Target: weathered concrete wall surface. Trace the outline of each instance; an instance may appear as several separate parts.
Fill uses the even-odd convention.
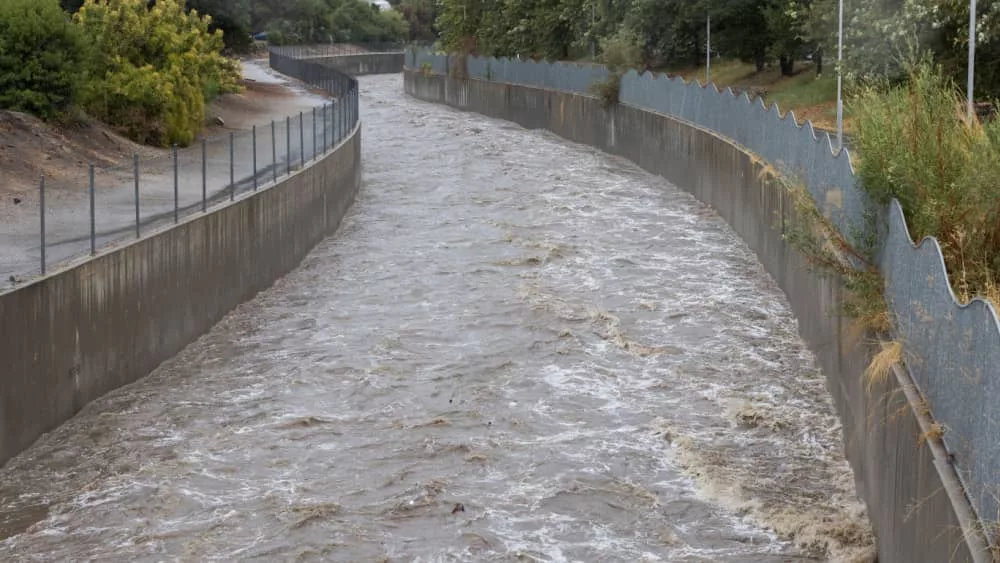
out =
[[[312,58],[307,59],[336,69],[352,76],[358,76],[376,74],[389,74],[402,72],[404,65],[404,53],[379,53],[351,54]]]
[[[793,219],[793,206],[785,190],[777,183],[759,179],[757,160],[724,138],[669,117],[623,105],[605,111],[594,97],[494,82],[454,78],[406,70],[406,93],[422,99],[515,122],[528,128],[545,128],[567,139],[628,158],[645,169],[662,176],[714,207],[745,241],[784,290],[797,317],[800,332],[818,358],[843,423],[847,457],[854,468],[859,493],[866,502],[878,538],[880,562],[952,562],[976,560],[961,531],[969,512],[963,498],[948,495],[955,483],[946,461],[921,442],[919,423],[922,415],[901,391],[905,378],[892,378],[869,389],[861,377],[872,351],[867,343],[849,340],[848,321],[831,313],[838,310],[841,289],[837,281],[810,273],[803,257],[787,244],[781,233]]]
[[[71,417],[87,403],[116,388],[143,377],[207,331],[231,309],[249,299],[298,265],[312,246],[336,230],[360,186],[360,126],[336,150],[279,183],[205,215],[201,215],[0,296],[0,463],[4,463],[43,435]]]

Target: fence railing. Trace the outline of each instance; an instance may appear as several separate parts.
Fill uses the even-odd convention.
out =
[[[885,294],[895,318],[896,337],[903,341],[907,367],[936,419],[945,429],[943,440],[951,455],[969,498],[980,516],[994,521],[1000,513],[1000,417],[1000,322],[991,303],[977,298],[966,304],[958,303],[951,288],[938,242],[930,237],[916,245],[909,234],[901,205],[895,201],[883,212],[887,219],[878,263],[886,279]],[[628,72],[621,80],[620,102],[677,118],[726,136],[781,169],[803,180],[816,202],[850,241],[863,237],[868,213],[874,209],[857,182],[847,151],[835,151],[829,133],[817,133],[810,122],[799,124],[791,111],[783,115],[775,104],[767,108],[760,99],[660,74]],[[471,56],[460,62],[458,57],[411,48],[405,56],[406,68],[443,75],[460,63],[470,78],[587,94],[591,84],[605,76],[591,65]]]
[[[319,58],[335,56],[381,53],[403,53],[408,44],[396,42],[381,42],[379,43],[347,43],[271,46],[269,49],[270,53],[300,59],[307,59],[313,57]]]
[[[137,238],[154,229],[177,223],[191,215],[210,212],[213,208],[276,183],[333,150],[353,130],[358,120],[357,81],[337,70],[271,52],[270,62],[273,69],[304,81],[330,95],[330,101],[298,113],[252,126],[250,130],[236,131],[201,139],[189,147],[174,147],[154,158],[136,153],[127,162],[116,166],[81,165],[79,169],[59,177],[39,177],[37,196],[37,220],[9,220],[0,225],[0,291],[14,287],[77,258],[97,254],[100,250]]]

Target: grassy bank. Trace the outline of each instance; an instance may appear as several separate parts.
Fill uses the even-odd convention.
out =
[[[797,62],[795,76],[782,76],[777,66],[758,73],[753,65],[739,61],[723,60],[712,63],[711,81],[721,88],[747,89],[762,96],[767,104],[776,103],[783,112],[792,110],[800,121],[811,120],[816,128],[832,131],[836,131],[836,78],[832,64],[822,76],[817,76],[814,65],[810,62]],[[694,68],[662,68],[663,72],[679,75],[688,80],[695,79],[703,83],[705,77],[705,67]],[[852,115],[845,111],[845,130],[851,131],[854,125]]]

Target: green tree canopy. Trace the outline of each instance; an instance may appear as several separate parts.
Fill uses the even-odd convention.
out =
[[[44,118],[51,118],[74,103],[81,83],[80,77],[83,59],[81,36],[55,0],[1,0],[0,5],[0,107],[33,113]]]
[[[270,43],[281,44],[402,41],[406,39],[409,32],[409,23],[395,10],[380,11],[378,7],[364,0],[283,0],[279,2],[268,0],[257,0],[254,16],[255,25],[262,26],[268,31]]]
[[[222,30],[226,47],[238,52],[244,52],[249,48],[252,42],[251,15],[251,0],[187,0],[187,7],[200,13],[211,16],[210,31]]]
[[[824,56],[828,59],[836,54],[838,0],[440,0],[435,21],[444,47],[450,50],[495,55],[515,55],[551,58],[577,58],[624,29],[639,39],[647,66],[696,66],[704,63],[707,16],[711,15],[713,54],[754,63],[759,71],[776,60],[785,74],[794,74],[796,61],[811,53],[821,73]],[[862,81],[876,77],[905,80],[903,61],[912,53],[929,52],[950,77],[958,79],[965,75],[968,38],[969,0],[845,0],[845,72],[849,78]],[[977,93],[982,97],[1000,96],[1000,66],[991,63],[1000,56],[1000,2],[979,2],[977,38]]]
[[[412,41],[431,41],[437,38],[434,28],[434,24],[437,14],[437,3],[433,0],[403,0],[395,4],[395,9],[401,13],[408,25],[408,39]]]
[[[90,113],[141,142],[160,145],[174,143],[185,145],[193,141],[204,121],[206,100],[216,93],[238,89],[239,64],[222,56],[222,32],[209,32],[210,19],[186,8],[182,0],[159,0],[150,8],[144,0],[87,0],[75,17],[90,45],[89,78],[84,94],[84,103]]]

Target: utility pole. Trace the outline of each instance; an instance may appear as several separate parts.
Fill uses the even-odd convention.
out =
[[[710,13],[707,14],[706,33],[706,85],[711,82],[710,74],[711,60],[711,18]]]
[[[968,119],[970,126],[973,122],[974,116],[974,79],[975,57],[976,29],[976,0],[971,0],[970,7],[969,37],[967,89],[967,103]]]
[[[596,22],[596,0],[592,0],[593,3],[591,4],[592,10],[591,27],[590,31],[592,39],[591,40],[592,61],[596,60],[596,32],[595,28]]]
[[[843,110],[842,87],[843,61],[843,8],[844,0],[839,0],[838,14],[838,57],[837,80],[837,132],[838,150],[842,150],[843,146]]]

